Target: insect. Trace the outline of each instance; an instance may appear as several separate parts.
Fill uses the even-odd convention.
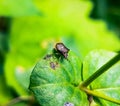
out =
[[[66,58],[67,60],[68,54],[68,53],[70,49],[69,49],[62,43],[57,43],[55,46],[55,48],[58,52],[64,56],[64,58]]]

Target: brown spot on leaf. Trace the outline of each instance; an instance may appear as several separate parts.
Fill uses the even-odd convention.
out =
[[[58,63],[56,62],[50,62],[50,67],[55,70],[58,65]]]

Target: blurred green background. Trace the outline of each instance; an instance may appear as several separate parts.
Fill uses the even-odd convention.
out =
[[[102,49],[111,50],[116,52],[120,50],[120,1],[118,0],[115,1],[111,0],[15,0],[0,0],[0,106],[36,106],[38,105],[31,93],[28,90],[30,74],[37,61],[41,58],[50,50],[53,48],[56,42],[64,42],[65,45],[73,51],[83,60],[88,52],[94,49]]]

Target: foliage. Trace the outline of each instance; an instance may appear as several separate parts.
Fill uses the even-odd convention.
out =
[[[116,32],[120,39],[120,32],[119,30],[120,26],[119,28],[120,20],[120,2],[119,0],[115,0],[117,1],[115,2],[112,0],[90,0],[93,1],[94,7],[91,13],[91,17],[95,19],[101,19],[105,21],[106,21],[107,24],[109,29],[115,30],[113,31]]]
[[[90,84],[90,89],[94,90],[95,92],[96,90],[96,94],[99,92],[103,93],[108,96],[113,98],[116,99],[120,100],[120,84],[119,82],[120,78],[119,74],[120,66],[120,61],[112,67],[95,80]],[[103,65],[113,57],[117,54],[116,53],[104,50],[98,50],[100,51],[95,50],[97,51],[93,51],[88,54],[85,59],[83,63],[83,74],[84,80],[88,78],[90,76]],[[96,99],[102,104],[100,105],[113,106],[119,106],[115,104],[104,100],[103,99],[95,98]]]
[[[56,57],[54,53],[50,54],[47,54],[47,57],[39,61],[34,68],[30,78],[30,90],[33,92],[37,99],[39,103],[43,106],[49,105],[50,106],[63,106],[66,102],[74,104],[74,106],[88,106],[89,101],[87,99],[87,94],[80,90],[80,84],[86,79],[90,76],[99,68],[117,54],[115,53],[102,50],[97,50],[99,51],[94,51],[90,53],[90,54],[86,56],[83,66],[83,70],[82,71],[81,64],[82,66],[80,59],[73,54],[72,51],[69,53],[68,60],[63,57]],[[117,64],[109,70],[94,81],[93,82],[90,86],[90,88],[99,96],[94,99],[90,102],[95,102],[100,105],[107,106],[118,106],[117,104],[110,102],[107,101],[99,98],[100,93],[104,94],[109,97],[119,100],[119,105],[120,103],[120,96],[119,98],[120,92],[119,82],[120,78],[119,74],[120,66],[120,62]],[[93,106],[92,103],[91,106]]]
[[[66,102],[74,103],[75,106],[78,106],[79,104],[84,105],[88,105],[87,98],[85,94],[86,93],[81,92],[77,86],[79,86],[79,82],[81,82],[81,61],[75,56],[71,54],[69,55],[70,63],[68,60],[64,59],[60,61],[54,56],[50,57],[46,59],[42,59],[42,60],[38,62],[34,69],[34,70],[31,75],[30,89],[33,91],[39,102],[42,106],[47,106],[45,105],[54,106],[63,106]],[[52,67],[52,64],[56,66]],[[52,53],[51,55],[53,55]]]
[[[29,84],[29,76],[36,62],[40,58],[53,47],[54,44],[59,41],[63,42],[72,50],[83,60],[87,53],[92,50],[95,49],[99,49],[104,48],[102,49],[112,50],[116,51],[120,49],[120,44],[119,39],[116,38],[114,33],[109,31],[106,27],[105,23],[102,21],[96,21],[89,18],[89,15],[92,8],[92,4],[90,1],[78,0],[62,0],[58,1],[52,0],[16,0],[18,1],[10,0],[1,0],[0,3],[0,14],[1,16],[10,17],[12,20],[10,31],[9,36],[10,34],[9,40],[10,46],[9,44],[10,49],[8,54],[6,56],[6,60],[4,65],[6,82],[9,87],[19,96],[26,95],[31,95],[27,88]],[[1,46],[1,41],[0,44],[0,48],[2,51]],[[11,96],[7,95],[9,99]],[[9,100],[8,101],[4,101],[4,103],[8,102]]]
[[[1,6],[0,12],[0,16],[5,16],[9,17],[7,16],[12,17],[25,16],[29,16],[33,15],[40,14],[35,7],[32,1],[33,0],[17,0],[16,2],[13,0],[6,0],[8,1],[4,0],[0,0],[0,8]]]

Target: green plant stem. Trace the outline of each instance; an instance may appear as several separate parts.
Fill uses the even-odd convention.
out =
[[[109,101],[120,105],[120,100],[117,100],[108,96],[106,96],[106,95],[102,93],[97,91],[93,91],[86,88],[87,87],[82,87],[81,90],[85,91],[87,94],[101,98]]]
[[[15,98],[8,103],[2,106],[11,106],[19,102],[24,101],[34,101],[34,97],[32,96],[22,96]]]
[[[106,95],[99,92],[87,89],[87,86],[93,81],[106,71],[116,63],[120,60],[120,53],[115,56],[105,64],[101,67],[93,74],[87,79],[80,84],[79,87],[80,89],[90,95],[98,97],[112,102],[120,105],[120,100],[117,100],[108,96],[106,96]]]
[[[85,87],[86,87],[93,81],[106,71],[111,67],[113,66],[111,65],[113,65],[119,61],[120,59],[120,53],[115,56],[109,61],[101,67],[93,74],[87,79],[86,80],[82,82],[83,83],[79,85]]]

